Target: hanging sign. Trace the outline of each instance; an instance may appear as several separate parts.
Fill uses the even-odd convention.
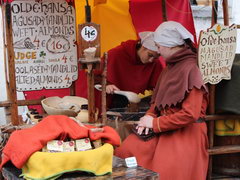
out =
[[[91,23],[87,22],[87,23],[80,24],[78,25],[79,37],[78,35],[79,41],[79,55],[80,59],[83,58],[85,58],[84,54],[84,50],[90,47],[92,47],[96,48],[96,53],[95,57],[98,58],[100,58],[100,26],[101,25],[90,22]]]
[[[231,70],[233,62],[235,55],[237,39],[237,26],[235,25],[229,26],[225,26],[220,24],[216,24],[211,28],[206,31],[201,31],[199,41],[198,58],[198,62],[201,73],[203,77],[204,83],[217,84],[223,79],[227,80],[231,79]]]
[[[98,35],[97,29],[95,27],[91,26],[85,26],[81,31],[81,36],[86,42],[87,40],[87,42],[96,40],[96,39]]]
[[[75,9],[64,0],[43,0],[38,2],[34,0],[21,0],[19,1],[13,1],[11,5],[13,43],[15,56],[16,82],[18,91],[39,90],[44,88],[48,89],[67,88],[78,78],[77,54],[75,24]]]

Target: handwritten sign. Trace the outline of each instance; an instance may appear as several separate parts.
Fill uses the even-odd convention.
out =
[[[200,35],[198,54],[198,62],[201,73],[203,77],[204,83],[217,84],[223,79],[227,80],[231,79],[231,70],[233,62],[235,55],[237,39],[237,29],[236,25],[229,26],[225,26],[218,24],[216,24],[206,32],[202,31]]]
[[[101,25],[90,22],[91,23],[87,22],[88,23],[79,24],[78,27],[79,36],[78,37],[79,47],[79,51],[78,49],[80,60],[85,58],[84,54],[84,50],[90,47],[94,47],[97,48],[96,51],[95,57],[98,58],[100,58],[100,38],[100,26]]]
[[[76,39],[75,24],[75,9],[64,0],[44,0],[37,2],[34,0],[22,0],[20,1],[13,1],[11,5],[12,17],[13,39],[16,75],[17,90],[19,91],[47,89],[68,88],[78,77],[77,52],[77,48],[75,44]]]
[[[87,41],[93,41],[97,38],[98,32],[97,34],[97,29],[95,27],[91,26],[85,26],[81,31],[81,35],[84,40]]]

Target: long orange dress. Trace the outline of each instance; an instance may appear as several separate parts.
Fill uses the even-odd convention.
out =
[[[135,156],[139,165],[143,167],[159,173],[161,180],[205,180],[208,166],[208,154],[207,150],[208,146],[207,129],[205,122],[200,123],[196,122],[199,118],[204,117],[207,105],[207,97],[203,90],[194,87],[187,95],[184,101],[182,101],[181,107],[167,108],[161,111],[161,116],[157,117],[154,106],[153,104],[147,114],[154,116],[153,125],[154,132],[159,133],[159,135],[150,140],[145,142],[141,140],[134,134],[129,135],[119,148],[115,149],[115,155],[124,158]]]

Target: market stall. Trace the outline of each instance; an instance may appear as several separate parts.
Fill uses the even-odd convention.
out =
[[[107,59],[108,57],[106,52],[120,42],[129,39],[137,39],[137,32],[148,31],[153,31],[162,22],[168,20],[174,20],[183,24],[193,35],[196,41],[195,31],[190,6],[188,1],[158,1],[124,0],[103,1],[99,0],[91,1],[63,1],[44,0],[42,1],[15,1],[11,2],[7,1],[2,3],[5,20],[6,46],[6,56],[5,60],[7,65],[6,70],[8,77],[7,85],[8,100],[0,103],[0,107],[10,107],[12,128],[10,134],[18,128],[25,129],[26,127],[20,125],[24,124],[18,114],[18,106],[26,105],[31,107],[34,105],[42,105],[45,111],[38,107],[37,108],[44,117],[50,115],[58,115],[60,114],[78,117],[77,112],[86,110],[84,105],[88,105],[87,118],[87,122],[96,127],[98,130],[108,123],[117,130],[123,140],[128,135],[131,125],[135,123],[134,117],[138,118],[145,113],[146,109],[140,107],[140,104],[128,104],[126,108],[121,108],[120,111],[112,109],[111,112],[107,112],[106,101],[106,87]],[[234,118],[239,118],[239,115],[216,115],[215,106],[215,86],[216,82],[210,86],[210,95],[209,114],[205,119],[210,121],[209,125],[210,155],[236,153],[240,153],[240,147],[236,144],[231,144],[227,146],[220,143],[216,148],[214,140],[214,120]],[[94,91],[94,69],[99,68],[101,56],[103,60],[104,71],[101,75],[101,92],[102,106],[99,114],[95,106]],[[131,176],[138,176],[139,168],[138,166],[133,173],[127,171],[126,167],[118,168],[114,167],[112,177],[119,177],[118,173],[120,170],[121,177],[125,172]],[[224,25],[229,26],[228,19],[227,4],[227,0],[223,0],[224,14]],[[27,100],[17,100],[16,91],[23,91]],[[157,174],[141,168],[141,173],[157,178]],[[57,104],[60,105],[61,111],[44,106]],[[210,158],[208,179],[211,179],[212,169],[212,158]],[[11,169],[5,169],[3,172],[5,177],[11,175]],[[212,26],[216,23],[216,19],[217,15],[213,12]],[[36,123],[40,126],[43,122],[37,120]],[[215,0],[212,4],[213,10],[215,9]],[[68,124],[72,124],[72,120],[66,120]],[[94,55],[87,56],[92,50]],[[117,138],[117,143],[112,143],[113,146],[119,143]],[[229,53],[234,53],[233,47]],[[35,151],[43,148],[38,147]],[[210,77],[211,80],[217,77]],[[46,104],[45,101],[51,99]],[[237,29],[236,25],[233,29]],[[231,42],[227,45],[231,46]],[[231,54],[231,58],[235,56]],[[224,26],[219,29],[224,29]],[[97,140],[93,138],[92,141]]]

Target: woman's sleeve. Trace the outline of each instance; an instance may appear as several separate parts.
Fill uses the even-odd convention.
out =
[[[155,104],[151,104],[150,108],[148,110],[145,115],[149,115],[155,118],[157,117],[157,113],[155,109]]]
[[[186,126],[196,121],[200,116],[202,108],[204,92],[201,90],[194,88],[193,88],[185,99],[182,104],[182,109],[172,114],[164,116],[165,115],[158,117],[154,118],[153,123],[153,128],[154,132],[161,132],[178,129]]]

